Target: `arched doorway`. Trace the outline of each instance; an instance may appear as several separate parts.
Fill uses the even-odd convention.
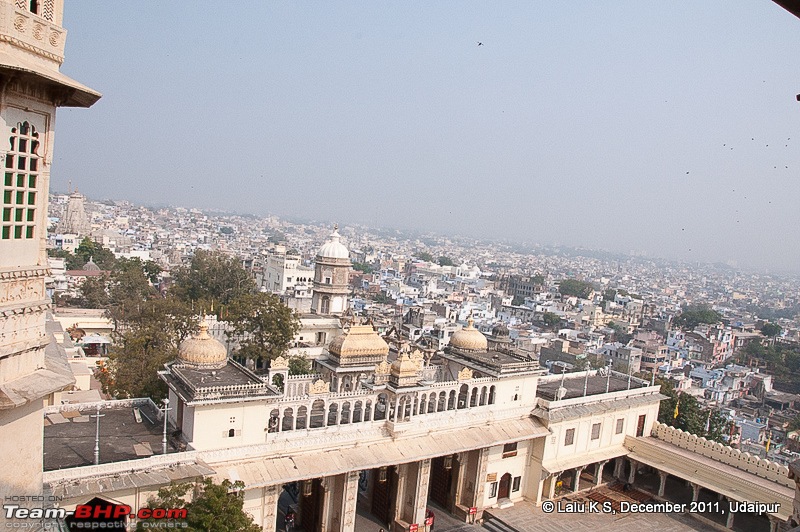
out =
[[[498,496],[498,500],[509,497],[512,478],[511,473],[506,473],[501,477],[499,485]]]

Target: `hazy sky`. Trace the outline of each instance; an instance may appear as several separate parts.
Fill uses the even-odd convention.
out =
[[[51,189],[64,192],[69,179],[90,197],[307,217],[313,219],[501,237],[547,244],[579,245],[626,252],[636,250],[667,258],[734,262],[741,267],[800,270],[800,101],[800,21],[769,0],[506,2],[117,2],[83,0],[66,2],[67,57],[61,71],[105,94],[92,109],[60,109]]]

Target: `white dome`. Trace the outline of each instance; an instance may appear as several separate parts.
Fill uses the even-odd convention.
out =
[[[317,257],[339,259],[349,259],[349,251],[340,241],[340,237],[336,225],[333,232],[330,236],[328,241],[320,248],[317,254]]]

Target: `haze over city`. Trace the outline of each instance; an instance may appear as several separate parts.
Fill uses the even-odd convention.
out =
[[[221,10],[218,3],[173,4],[70,2],[63,25],[70,31],[63,72],[105,93],[92,112],[60,110],[51,189],[65,191],[69,180],[90,197],[284,215],[514,239],[528,242],[639,251],[670,259],[730,262],[742,267],[797,270],[800,250],[792,236],[797,232],[800,103],[796,102],[800,23],[772,2],[738,1],[690,3],[605,2],[579,5],[446,3],[393,6],[353,3],[303,5],[254,3],[239,11]]]

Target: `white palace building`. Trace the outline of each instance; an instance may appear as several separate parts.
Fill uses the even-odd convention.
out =
[[[786,526],[793,513],[794,483],[787,468],[658,424],[659,387],[621,373],[597,371],[545,376],[536,362],[504,347],[500,326],[490,341],[471,325],[455,334],[444,353],[427,362],[421,352],[404,349],[390,363],[388,346],[369,324],[353,325],[331,343],[316,375],[290,376],[284,359],[274,360],[268,377],[260,377],[227,357],[225,347],[207,334],[206,327],[182,344],[179,357],[160,373],[169,388],[169,445],[161,447],[161,410],[148,399],[48,407],[45,431],[45,491],[68,509],[100,496],[106,501],[140,507],[162,486],[207,477],[244,483],[245,508],[266,531],[278,530],[279,499],[286,488],[297,497],[298,524],[306,531],[355,531],[356,512],[364,512],[393,531],[411,530],[422,524],[431,502],[465,522],[491,508],[506,507],[522,500],[541,502],[615,481],[647,486],[655,498],[684,502],[710,497],[742,501],[779,501],[775,511],[759,517],[763,531]],[[92,464],[96,418],[84,424],[99,406],[103,411],[99,465]]]

